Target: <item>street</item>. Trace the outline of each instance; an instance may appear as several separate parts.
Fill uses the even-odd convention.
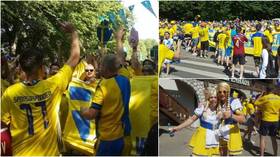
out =
[[[188,146],[188,143],[193,133],[196,129],[197,128],[191,128],[189,127],[175,133],[174,137],[170,137],[169,134],[165,133],[161,134],[159,138],[159,143],[160,141],[159,148],[159,154],[162,156],[187,156],[191,155],[191,150]],[[255,156],[259,155],[259,136],[258,134],[256,135],[252,135],[252,138],[255,143],[254,145],[248,142],[243,142],[243,153],[239,156]],[[273,155],[273,151],[271,142],[270,137],[267,136],[266,141],[266,146],[265,155],[269,156]],[[280,140],[278,137],[277,141],[278,147],[278,155],[280,155]],[[160,129],[168,130],[168,126],[159,126]],[[244,130],[245,126],[241,125],[241,135],[243,135]]]
[[[230,75],[228,75],[229,71],[225,71],[225,67],[217,64],[214,61],[214,52],[208,52],[208,58],[201,58],[197,56],[192,55],[190,52],[186,52],[183,48],[181,53],[181,58],[180,63],[173,63],[170,65],[171,69],[169,76],[168,74],[167,76],[165,72],[162,72],[160,77],[165,78],[229,78]],[[244,72],[244,78],[257,78],[253,74],[255,71],[253,56],[246,56],[246,60],[247,60],[246,64],[244,66],[245,71]],[[239,78],[239,67],[238,65],[236,69],[235,76],[237,78]]]

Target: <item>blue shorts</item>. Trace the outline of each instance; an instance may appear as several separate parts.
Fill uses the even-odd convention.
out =
[[[272,136],[273,136],[273,137],[277,135],[278,123],[280,122],[275,121],[277,122],[273,122],[261,121],[260,125],[259,134],[263,136],[268,136],[266,135]]]
[[[231,55],[232,49],[233,48],[230,47],[226,48],[225,58],[226,57],[230,57]]]
[[[223,57],[225,56],[225,49],[220,49],[219,47],[218,52],[218,56]]]
[[[123,137],[120,138],[112,141],[108,141],[98,140],[97,143],[96,156],[121,156],[122,154],[122,152],[124,148],[124,141]]]
[[[192,40],[192,47],[196,47],[198,45],[199,39],[200,38],[195,38],[193,39]]]

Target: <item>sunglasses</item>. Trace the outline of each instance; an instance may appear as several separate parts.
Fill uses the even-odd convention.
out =
[[[226,91],[219,91],[219,94],[223,93],[226,94],[228,92]]]
[[[85,69],[85,72],[93,72],[95,70],[93,69]]]

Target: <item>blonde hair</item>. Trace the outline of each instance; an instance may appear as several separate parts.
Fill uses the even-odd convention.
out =
[[[213,89],[215,88],[211,88],[207,91],[209,91],[208,94],[209,92],[208,97],[208,101],[210,97],[213,96],[217,96],[217,90]]]
[[[209,106],[209,100],[211,96],[217,96],[217,90],[215,88],[211,88],[209,89],[208,90],[207,100],[206,102],[205,111]],[[219,105],[217,103],[216,110],[217,111],[221,110],[220,109]]]
[[[227,92],[230,93],[230,85],[229,84],[225,82],[222,82],[218,84],[217,88],[217,92],[218,92],[220,88],[226,88]]]
[[[230,85],[228,83],[224,82],[220,82],[217,87],[216,91],[217,91],[218,94],[219,90],[219,89],[224,88],[225,88],[227,93],[226,97],[226,101],[225,104],[226,102],[226,107],[229,108],[230,107],[229,104],[228,99],[230,92]],[[218,102],[218,106],[221,107],[222,107],[223,103],[222,105],[221,102],[218,96],[217,100]]]

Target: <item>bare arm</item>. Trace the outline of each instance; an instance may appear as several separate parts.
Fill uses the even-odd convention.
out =
[[[180,58],[180,54],[181,48],[182,40],[178,40],[177,44],[177,48],[174,55],[174,58]]]
[[[98,114],[99,112],[100,111],[93,108],[86,108],[88,109],[81,107],[80,114],[85,118],[89,120],[95,119],[95,118]]]
[[[244,123],[245,121],[245,117],[239,110],[235,111],[240,113],[238,114],[231,114],[231,111],[229,110],[227,111],[226,111],[223,113],[224,119],[232,118],[238,122],[239,123]]]
[[[60,23],[61,25],[62,30],[67,33],[71,33],[71,43],[70,56],[66,63],[67,64],[73,68],[78,64],[80,57],[80,47],[78,34],[75,29],[73,25],[67,22],[63,22],[65,23]]]
[[[234,119],[238,122],[241,123],[245,123],[245,116],[243,114],[239,115],[233,114],[232,117]]]
[[[136,74],[141,74],[141,65],[138,59],[137,52],[137,46],[135,49],[133,46],[133,53],[131,57],[131,67],[135,70]]]
[[[117,46],[117,51],[116,49],[117,56],[119,59],[122,65],[124,65],[125,60],[124,59],[123,45],[123,41],[122,40],[125,33],[125,29],[122,27],[121,27],[116,31],[118,32],[114,32],[114,35],[116,40]]]
[[[170,131],[174,132],[179,131],[184,128],[189,126],[190,125],[199,118],[198,117],[197,115],[193,115],[193,116],[189,118],[181,124],[175,127],[170,129]]]

